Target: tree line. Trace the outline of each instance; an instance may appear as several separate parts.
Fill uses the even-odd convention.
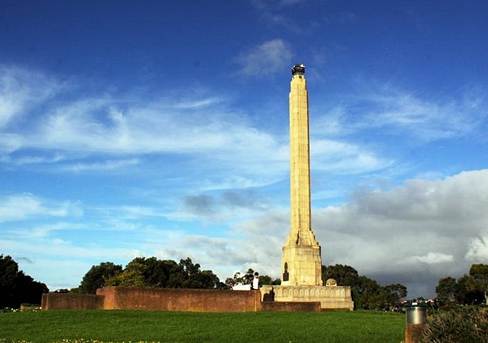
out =
[[[211,270],[201,270],[200,264],[194,263],[190,258],[182,259],[178,263],[172,260],[160,260],[155,257],[146,258],[144,257],[138,257],[130,261],[125,268],[110,262],[104,262],[96,266],[92,266],[82,279],[79,287],[71,290],[72,292],[87,293],[95,293],[97,288],[108,286],[141,287],[172,288],[205,288],[210,289],[214,288],[221,289],[226,287]]]
[[[437,297],[437,301],[440,306],[446,306],[459,304],[462,305],[477,305],[484,304],[488,305],[488,264],[472,264],[468,273],[457,279],[450,276],[440,279],[436,288]]]

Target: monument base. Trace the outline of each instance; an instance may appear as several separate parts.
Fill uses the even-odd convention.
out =
[[[260,288],[262,301],[289,302],[320,302],[321,310],[342,310],[353,311],[354,305],[351,295],[351,288],[348,286],[277,286],[265,285]]]

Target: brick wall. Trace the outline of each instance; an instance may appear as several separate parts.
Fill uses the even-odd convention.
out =
[[[247,312],[270,311],[282,311],[295,312],[306,311],[311,312],[320,311],[320,302],[261,302],[260,291],[243,291],[196,289],[175,289],[107,287],[96,290],[98,295],[86,294],[56,293],[42,294],[42,310],[63,309],[104,309],[108,310],[115,309],[129,309],[171,311],[212,312]]]
[[[151,310],[174,311],[213,312],[255,312],[261,310],[260,291],[254,291],[211,290],[207,289],[172,289],[108,287],[97,290],[97,295],[105,297],[103,309],[132,309]]]
[[[83,294],[61,293],[46,293],[42,295],[41,309],[45,310],[56,309],[75,309],[79,310],[84,309],[103,309],[103,296],[99,296],[91,294]]]

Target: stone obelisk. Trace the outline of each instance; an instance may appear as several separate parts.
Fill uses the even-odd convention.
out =
[[[293,66],[289,97],[290,143],[290,194],[291,228],[286,242],[283,248],[282,263],[282,286],[322,286],[321,269],[321,248],[313,233],[311,226],[310,167],[310,151],[308,95],[305,73],[305,68],[303,64]]]
[[[292,303],[307,303],[311,302],[320,303],[320,310],[353,310],[354,306],[351,295],[351,288],[347,286],[339,286],[334,279],[328,279],[323,286],[321,274],[321,248],[313,233],[311,225],[310,148],[308,96],[304,64],[293,65],[289,98],[290,132],[290,190],[291,224],[290,231],[285,244],[282,249],[282,259],[281,264],[282,280],[281,285],[265,285],[260,288],[262,299],[273,299],[277,303],[288,303],[285,307]]]

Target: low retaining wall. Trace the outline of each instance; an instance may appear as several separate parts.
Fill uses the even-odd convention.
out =
[[[215,290],[203,289],[179,289],[157,288],[136,288],[114,287],[106,287],[97,290],[97,296],[104,296],[104,309],[132,309],[174,311],[211,312],[255,312],[261,310],[260,291],[250,291]]]
[[[320,302],[261,302],[261,294],[259,290],[243,291],[200,289],[139,288],[119,287],[104,287],[97,290],[97,294],[48,293],[43,295],[41,306],[43,310],[64,309],[101,309],[110,310],[123,309],[194,312],[248,312],[271,311],[302,312],[316,312],[321,310]]]
[[[103,309],[104,304],[104,300],[103,296],[101,296],[90,294],[82,294],[60,293],[46,293],[42,295],[41,309],[45,310],[58,309],[74,309],[78,310],[85,309]]]

